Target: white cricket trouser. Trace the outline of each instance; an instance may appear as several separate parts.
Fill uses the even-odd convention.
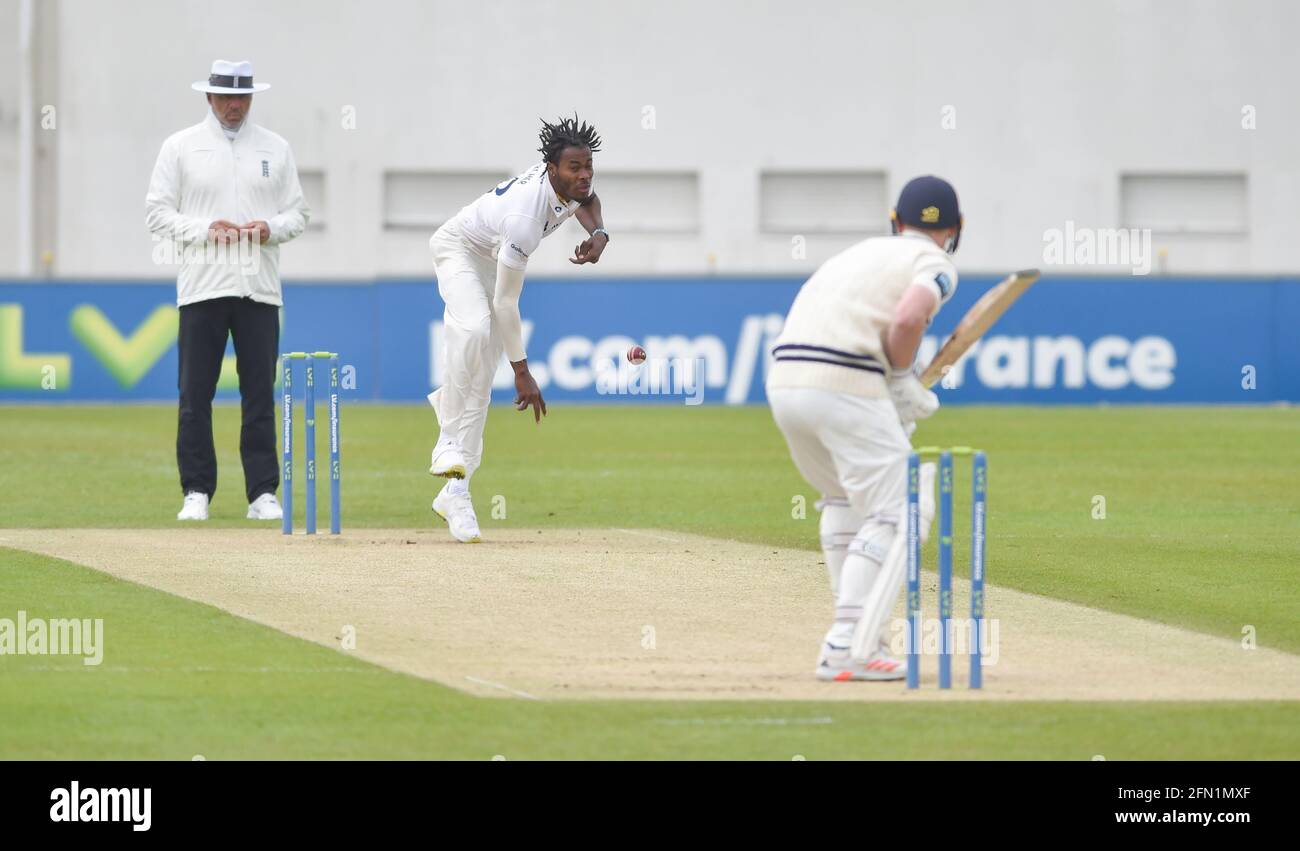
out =
[[[835,602],[835,622],[825,638],[829,645],[848,647],[856,621],[862,617],[870,589],[875,582],[903,515],[906,498],[906,463],[911,447],[892,402],[811,388],[771,388],[767,393],[774,418],[785,438],[795,465],[806,480],[822,493],[821,542]]]
[[[439,293],[445,304],[442,357],[444,384],[431,396],[441,429],[439,444],[454,442],[465,456],[467,478],[480,466],[483,447],[483,434],[494,376],[503,352],[503,344],[498,333],[492,308],[497,262],[466,247],[453,220],[445,224],[430,239]]]
[[[803,477],[827,499],[842,498],[861,516],[900,517],[906,497],[906,462],[911,446],[892,403],[888,398],[872,399],[812,388],[772,388],[767,394],[777,424],[785,437],[794,462]]]

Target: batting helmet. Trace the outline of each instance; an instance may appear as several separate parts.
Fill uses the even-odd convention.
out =
[[[900,224],[928,230],[957,229],[944,248],[950,254],[957,249],[963,222],[955,189],[944,179],[931,175],[913,178],[902,189],[896,207],[891,213],[891,230],[898,234]]]

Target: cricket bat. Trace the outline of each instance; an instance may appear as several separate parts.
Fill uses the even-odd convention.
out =
[[[1040,272],[1034,268],[1016,272],[1003,279],[986,293],[970,308],[921,375],[920,380],[925,387],[931,387],[942,378],[947,368],[956,363],[993,325],[1026,290],[1040,278]]]

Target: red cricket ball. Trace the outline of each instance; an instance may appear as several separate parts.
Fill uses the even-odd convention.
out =
[[[634,345],[627,351],[626,356],[629,362],[635,365],[639,365],[645,362],[647,355],[646,351],[639,345]]]

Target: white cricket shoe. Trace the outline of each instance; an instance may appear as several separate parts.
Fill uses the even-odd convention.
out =
[[[177,519],[181,521],[193,520],[198,521],[206,521],[209,517],[209,499],[206,494],[198,492],[190,492],[185,495],[182,510],[177,514]]]
[[[448,523],[450,534],[458,541],[464,543],[481,543],[481,534],[470,496],[468,492],[455,494],[450,492],[451,484],[450,481],[433,500],[432,510]]]
[[[274,493],[264,493],[255,499],[249,506],[246,518],[252,520],[281,520],[283,516],[283,511]]]
[[[838,647],[825,642],[823,646],[816,671],[816,675],[819,680],[840,682],[853,681],[885,681],[905,679],[907,674],[907,663],[889,654],[883,641],[864,663],[854,660],[849,647]]]
[[[453,444],[448,443],[435,446],[432,452],[430,471],[430,475],[451,479],[463,479],[466,475],[465,459],[460,449]]]

